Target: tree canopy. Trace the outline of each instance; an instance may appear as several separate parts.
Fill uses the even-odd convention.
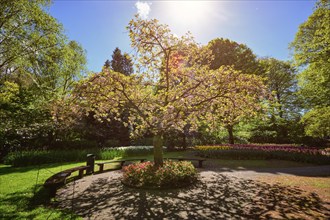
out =
[[[78,43],[74,41],[69,41],[63,33],[63,29],[56,19],[49,15],[46,11],[51,2],[47,0],[38,0],[28,1],[22,0],[14,1],[0,0],[0,105],[0,136],[4,146],[19,146],[34,139],[37,141],[43,139],[55,129],[50,113],[51,109],[51,104],[65,95],[72,89],[74,81],[76,80],[84,73],[86,60],[84,51]],[[12,143],[8,144],[8,140],[15,140],[16,145]],[[32,143],[31,145],[38,145],[41,143]]]
[[[130,57],[127,53],[122,54],[120,49],[118,47],[113,51],[112,58],[112,59],[110,63],[110,66],[113,71],[123,73],[121,74],[129,75],[133,74],[133,65],[132,61]]]
[[[301,88],[300,92],[306,101],[306,107],[321,106],[330,106],[330,27],[329,23],[330,17],[330,3],[326,0],[321,0],[316,3],[314,11],[305,22],[301,24],[293,42],[291,43],[294,53],[294,59],[297,65],[303,68],[302,72],[299,75],[299,84]]]
[[[301,24],[293,42],[291,43],[294,53],[294,58],[296,65],[302,68],[302,72],[298,75],[300,90],[299,92],[305,102],[304,103],[305,108],[311,111],[303,117],[302,121],[306,126],[306,134],[317,137],[321,135],[329,135],[328,131],[330,128],[327,118],[328,116],[327,111],[329,110],[330,102],[330,26],[329,22],[330,18],[330,2],[326,0],[319,0],[316,4],[314,11],[305,22]],[[320,131],[319,134],[316,134],[317,127]]]
[[[157,166],[162,164],[162,138],[165,132],[173,127],[183,130],[188,123],[192,129],[197,127],[201,117],[212,122],[212,111],[224,111],[228,108],[240,108],[243,103],[248,103],[253,99],[262,95],[263,85],[261,79],[254,75],[244,74],[229,67],[224,66],[215,70],[211,70],[204,60],[211,60],[211,53],[208,48],[197,45],[189,34],[179,38],[174,36],[166,25],[159,24],[157,20],[144,20],[137,16],[129,22],[128,28],[132,46],[137,52],[138,68],[140,72],[129,76],[106,69],[102,72],[80,82],[75,93],[83,111],[93,111],[100,120],[112,119],[120,120],[122,105],[129,109],[129,124],[134,134],[140,134],[147,130],[154,135],[155,162]],[[241,107],[241,111],[248,111],[249,105],[245,105],[245,109]]]
[[[261,70],[256,56],[249,47],[244,44],[240,44],[234,41],[227,39],[221,38],[217,38],[212,40],[208,44],[208,46],[212,52],[214,58],[211,62],[210,67],[212,70],[217,69],[221,66],[225,65],[232,66],[236,70],[242,71],[243,73],[252,74],[260,74]]]

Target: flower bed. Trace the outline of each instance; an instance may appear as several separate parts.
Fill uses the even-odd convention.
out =
[[[208,146],[199,146],[195,147],[195,151],[197,156],[209,158],[226,159],[277,159],[290,160],[294,161],[311,163],[322,164],[330,164],[330,155],[328,150],[320,149],[312,147],[301,147],[290,145],[269,145],[246,144],[244,145],[230,145]]]
[[[163,166],[155,169],[154,163],[149,161],[148,162],[132,164],[123,168],[124,173],[122,182],[126,185],[133,187],[142,188],[177,188],[187,186],[193,183],[197,180],[197,172],[191,162],[186,161],[182,161],[178,162],[168,160],[170,161],[165,161]]]
[[[195,149],[196,150],[206,151],[211,150],[228,150],[233,148],[231,146],[221,145],[213,146],[209,146],[205,145],[207,146],[196,146]]]

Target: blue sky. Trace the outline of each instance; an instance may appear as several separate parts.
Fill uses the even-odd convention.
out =
[[[168,24],[173,33],[180,36],[190,30],[197,43],[206,44],[211,40],[218,37],[228,38],[237,42],[245,44],[252,49],[255,54],[260,57],[268,56],[283,60],[287,60],[291,58],[288,45],[294,38],[300,24],[307,20],[308,16],[312,13],[315,1],[311,0],[281,1],[192,1],[138,1],[113,1],[105,0],[101,1],[85,0],[54,0],[48,12],[64,25],[65,32],[69,39],[78,41],[87,52],[88,69],[96,72],[100,71],[106,59],[110,59],[114,48],[118,47],[124,52],[131,53],[130,42],[127,32],[125,28],[134,15],[139,12],[143,16],[157,19],[162,23]]]

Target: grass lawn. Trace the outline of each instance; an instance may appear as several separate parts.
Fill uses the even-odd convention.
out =
[[[71,213],[55,209],[49,205],[49,199],[46,192],[42,186],[45,180],[53,174],[69,168],[85,164],[85,162],[75,163],[57,164],[23,167],[18,168],[4,165],[0,165],[0,219],[79,219],[79,217]],[[308,164],[297,163],[288,161],[271,161],[249,160],[213,160],[209,159],[205,164],[206,169],[209,164],[234,169],[263,168],[269,167],[292,167],[308,165]],[[309,177],[314,183],[307,186],[310,190],[322,188],[324,186],[329,184],[329,179],[317,178],[313,178]],[[188,151],[184,152],[171,152],[165,153],[164,157],[192,157],[191,152]],[[136,158],[145,158],[149,160],[153,159],[152,155],[145,156],[129,157],[129,159]],[[105,169],[117,168],[118,165],[114,164],[108,164]],[[302,181],[298,179],[294,182],[298,184]],[[115,158],[115,160],[120,159],[124,159],[122,158]]]
[[[62,165],[58,164],[37,166],[33,166],[16,168],[4,165],[0,165],[0,219],[73,219],[77,219],[74,215],[48,207],[49,200],[47,194],[42,185],[46,179],[54,173],[55,173],[68,168],[85,164],[83,163],[70,163]]]

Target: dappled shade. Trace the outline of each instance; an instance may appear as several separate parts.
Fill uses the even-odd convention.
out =
[[[261,182],[236,178],[214,173],[210,176],[202,174],[201,181],[194,186],[186,189],[168,190],[143,190],[131,189],[123,186],[120,182],[120,173],[113,178],[95,178],[94,182],[78,193],[78,188],[85,184],[76,184],[77,188],[73,191],[73,185],[68,185],[66,189],[62,190],[59,196],[59,207],[72,210],[85,218],[90,217],[99,219],[104,218],[117,218],[131,219],[142,218],[161,219],[165,218],[174,219],[226,219],[230,218],[259,219],[280,218],[278,219],[297,218],[301,219],[312,218],[325,218],[329,211],[329,204],[323,201],[314,193],[307,193],[298,188],[288,187],[277,185],[272,185]],[[71,199],[75,190],[74,200]]]

